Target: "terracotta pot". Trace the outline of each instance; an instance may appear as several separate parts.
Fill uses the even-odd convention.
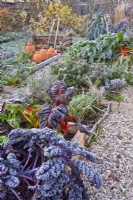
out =
[[[48,57],[51,57],[56,55],[56,53],[55,49],[51,46],[48,50]]]
[[[48,59],[48,57],[47,50],[42,48],[40,51],[40,54],[42,58],[42,60],[44,60]]]
[[[35,53],[33,56],[32,60],[38,64],[42,62],[42,55],[41,57],[40,53]]]
[[[26,53],[29,53],[30,52],[34,54],[35,52],[35,46],[31,43],[27,43],[26,48]]]

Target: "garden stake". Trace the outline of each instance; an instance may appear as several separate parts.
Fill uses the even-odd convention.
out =
[[[48,49],[51,38],[53,30],[55,23],[56,19],[53,19],[53,21],[51,29],[49,38],[47,48]]]
[[[55,38],[54,45],[54,50],[56,46],[56,44],[58,33],[60,21],[61,19],[58,18],[57,26]]]

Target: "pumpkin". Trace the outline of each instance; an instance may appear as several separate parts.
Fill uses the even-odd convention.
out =
[[[27,43],[26,48],[26,53],[29,53],[30,52],[34,54],[35,52],[35,46],[31,43]]]
[[[32,60],[38,64],[42,62],[42,55],[41,57],[40,53],[35,53],[33,56]]]
[[[47,50],[43,48],[40,50],[40,54],[42,58],[42,60],[46,60],[48,57]]]
[[[56,53],[55,49],[51,46],[48,50],[48,57],[51,57],[56,55]]]

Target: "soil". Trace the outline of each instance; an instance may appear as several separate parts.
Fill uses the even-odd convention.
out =
[[[0,121],[0,137],[2,135],[3,136],[7,136],[10,132],[10,131],[14,129],[8,124],[8,123]]]

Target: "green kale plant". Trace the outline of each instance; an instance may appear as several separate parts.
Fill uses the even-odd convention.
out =
[[[83,40],[75,44],[69,48],[67,52],[63,55],[63,57],[57,64],[53,66],[53,73],[57,75],[59,80],[64,80],[68,86],[72,86],[73,85],[79,88],[84,87],[89,87],[89,82],[90,78],[93,83],[98,80],[104,85],[105,81],[110,80],[116,78],[123,79],[129,83],[130,84],[132,84],[133,80],[131,70],[132,72],[132,65],[133,55],[132,55],[121,63],[117,60],[118,55],[117,53],[117,49],[119,49],[121,45],[125,45],[123,46],[128,47],[131,49],[133,48],[133,44],[129,39],[128,37],[124,38],[122,33],[108,33],[93,41],[91,41]],[[72,76],[73,74],[73,78],[71,78]]]

